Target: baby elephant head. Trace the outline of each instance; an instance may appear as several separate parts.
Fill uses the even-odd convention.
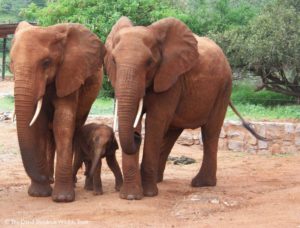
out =
[[[83,134],[86,138],[86,141],[89,147],[89,149],[90,157],[92,161],[92,165],[89,174],[89,176],[93,176],[93,175],[98,164],[100,159],[107,156],[112,155],[113,155],[118,148],[118,144],[115,138],[112,128],[102,124],[97,124],[94,123],[86,125],[83,128]]]

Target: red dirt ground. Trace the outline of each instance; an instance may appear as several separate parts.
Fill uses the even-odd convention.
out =
[[[128,201],[120,199],[114,189],[114,180],[112,174],[105,164],[102,170],[102,178],[104,194],[100,196],[94,196],[92,192],[88,192],[83,189],[84,176],[81,171],[78,175],[79,181],[76,188],[76,201],[71,203],[53,203],[50,197],[44,198],[34,198],[27,195],[29,180],[24,171],[20,157],[16,135],[15,123],[7,122],[0,122],[0,161],[1,165],[0,174],[0,225],[3,226],[28,224],[21,227],[30,227],[34,225],[41,227],[57,226],[58,223],[68,227],[88,227],[99,225],[106,227],[296,227],[300,228],[300,154],[289,154],[273,156],[269,155],[251,155],[244,153],[219,151],[218,183],[216,187],[198,188],[191,188],[190,183],[191,179],[198,171],[202,157],[202,152],[196,147],[188,147],[176,145],[171,154],[173,156],[179,156],[184,155],[196,159],[197,163],[178,166],[169,161],[165,173],[165,180],[159,184],[159,196],[152,198],[144,198],[139,201]],[[120,151],[117,156],[120,162]]]
[[[179,156],[184,155],[196,159],[197,163],[189,165],[175,165],[169,161],[165,173],[165,180],[159,184],[159,196],[152,198],[144,198],[139,201],[128,201],[120,199],[114,189],[114,182],[113,175],[104,162],[102,173],[102,179],[104,194],[100,196],[95,196],[90,192],[83,190],[84,177],[82,171],[78,175],[78,183],[76,189],[76,202],[61,204],[52,202],[51,197],[43,198],[34,198],[27,195],[29,179],[25,173],[20,156],[16,134],[15,124],[10,121],[0,122],[0,227],[16,225],[20,227],[55,227],[59,226],[76,227],[90,227],[94,226],[113,227],[262,227],[291,227],[300,228],[300,152],[296,154],[287,154],[274,156],[270,155],[252,155],[243,153],[220,151],[218,162],[218,182],[216,187],[198,188],[191,188],[190,181],[199,169],[202,158],[202,152],[196,147],[187,147],[176,144],[170,156]],[[13,82],[3,80],[0,84],[0,95],[12,94]],[[121,157],[118,150],[118,159],[120,164]]]

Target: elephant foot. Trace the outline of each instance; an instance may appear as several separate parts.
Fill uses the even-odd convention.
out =
[[[47,197],[51,195],[52,191],[52,189],[49,183],[45,184],[42,184],[32,181],[31,184],[28,189],[28,193],[30,196],[37,197]]]
[[[103,193],[102,187],[101,189],[94,190],[93,194],[96,195],[102,195]]]
[[[191,184],[192,187],[201,187],[212,186],[216,186],[216,182],[217,182],[216,178],[209,178],[205,177],[205,178],[197,176],[193,178]]]
[[[144,196],[150,197],[154,197],[154,196],[158,195],[158,191],[157,184],[155,183],[149,183],[145,182],[147,183],[143,183],[143,192]]]
[[[140,185],[134,184],[127,184],[123,183],[122,187],[120,189],[120,194],[119,194],[121,199],[134,200],[139,200],[143,198],[143,194],[142,187]]]
[[[93,183],[92,179],[88,179],[88,177],[85,182],[84,189],[88,191],[93,191],[94,187],[93,189]]]
[[[71,184],[67,186],[65,185],[57,187],[58,186],[54,186],[54,191],[53,189],[52,197],[53,201],[58,202],[70,202],[74,201],[75,197],[75,193],[73,185],[73,183],[71,183]]]
[[[156,182],[159,183],[163,181],[163,173],[158,173]]]
[[[116,191],[120,191],[121,188],[123,183],[121,182],[117,182],[115,185],[115,189]]]

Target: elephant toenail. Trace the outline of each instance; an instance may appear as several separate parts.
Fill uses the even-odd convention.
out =
[[[127,198],[127,200],[134,200],[135,199],[134,195],[128,195]]]

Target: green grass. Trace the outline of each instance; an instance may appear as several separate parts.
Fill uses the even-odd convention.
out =
[[[14,97],[12,96],[3,96],[5,97],[0,97],[0,112],[9,112],[13,111],[14,107]]]
[[[248,79],[247,81],[238,83],[233,86],[233,91],[231,97],[234,104],[242,116],[249,119],[256,120],[262,120],[285,119],[300,119],[300,105],[296,105],[296,100],[294,97],[288,96],[270,91],[263,90],[258,92],[254,92],[255,86]],[[239,119],[233,112],[230,107],[228,109],[226,117],[228,119]]]
[[[300,120],[300,105],[296,105],[295,98],[267,91],[254,92],[253,85],[249,84],[241,83],[233,87],[233,92],[231,97],[234,104],[242,116],[247,119],[252,120],[273,120],[277,119],[281,120],[294,119]],[[90,114],[95,115],[112,115],[113,113],[114,104],[113,99],[109,98],[97,98],[92,107]],[[14,100],[12,96],[6,96],[4,97],[0,97],[0,112],[12,111],[14,104]],[[227,114],[226,118],[235,120],[239,118],[232,112],[231,108],[228,108]]]
[[[113,99],[107,98],[98,98],[94,103],[91,110],[90,114],[97,115],[112,115],[113,113],[114,103]],[[0,112],[4,112],[13,111],[14,107],[14,97],[12,96],[3,96],[5,97],[0,97]]]
[[[97,98],[92,107],[90,114],[95,115],[113,115],[114,104],[114,100],[110,98]]]

